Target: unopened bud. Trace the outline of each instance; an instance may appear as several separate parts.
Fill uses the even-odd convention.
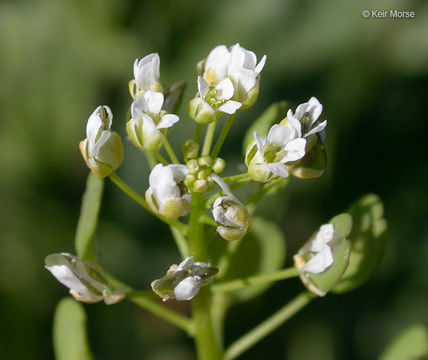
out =
[[[212,166],[213,171],[217,174],[220,174],[224,169],[226,165],[225,161],[221,158],[216,158]]]
[[[213,122],[217,120],[215,112],[204,100],[199,97],[196,97],[190,101],[188,107],[188,113],[191,119],[195,120],[199,124],[206,125]]]
[[[183,145],[182,150],[183,156],[185,160],[192,159],[196,158],[198,156],[199,148],[199,144],[194,141],[195,140],[189,139]]]
[[[217,224],[217,231],[224,239],[229,241],[241,239],[247,232],[250,224],[250,217],[248,212],[243,205],[226,196],[224,196],[216,199],[213,205],[213,211],[212,209],[213,216]]]
[[[208,155],[203,155],[205,156],[201,156],[198,160],[199,165],[205,167],[211,167],[213,163],[213,162],[212,158]]]
[[[207,191],[208,189],[208,184],[206,180],[202,179],[197,179],[193,184],[193,191],[199,193],[203,193]]]

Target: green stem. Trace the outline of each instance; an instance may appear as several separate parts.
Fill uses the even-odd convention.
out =
[[[166,151],[173,164],[179,164],[180,162],[174,152],[174,151],[171,146],[165,135],[164,139],[164,143],[163,144]]]
[[[209,124],[206,131],[204,142],[201,155],[209,155],[212,143],[214,138],[217,121],[214,122]]]
[[[274,273],[263,275],[244,278],[239,279],[215,284],[212,287],[212,291],[216,293],[223,293],[236,290],[252,285],[262,284],[267,282],[271,282],[288,279],[299,275],[298,271],[293,267],[278,271]]]
[[[183,259],[187,257],[189,252],[189,247],[186,239],[182,232],[175,227],[171,226],[170,225],[170,229],[176,243],[178,249],[182,258]]]
[[[216,158],[218,155],[221,149],[229,131],[236,117],[236,114],[229,116],[222,130],[221,131],[212,151],[211,156],[212,158]]]
[[[164,165],[168,165],[168,161],[157,151],[158,152],[154,152],[154,155],[158,161]]]
[[[222,180],[227,183],[232,182],[249,179],[250,178],[247,172],[242,174],[234,175],[233,176],[223,177]]]
[[[146,151],[144,151],[145,154],[148,162],[151,169],[157,164],[157,161],[152,152]]]
[[[123,181],[116,173],[112,173],[109,177],[116,186],[121,190],[129,197],[145,209],[150,213],[169,225],[175,227],[183,233],[187,232],[187,226],[179,221],[173,220],[168,219],[163,216],[156,213],[152,210],[144,198],[141,196]]]
[[[236,181],[234,184],[233,184],[229,186],[230,190],[234,190],[246,184],[251,181],[251,178],[247,178]],[[224,195],[222,192],[222,191],[212,195],[211,197],[207,199],[206,204],[206,208],[210,208],[211,206],[217,198]]]
[[[200,218],[200,221],[205,224],[207,225],[216,227],[217,225],[214,219],[211,218],[206,215],[202,215]]]
[[[229,346],[225,353],[224,360],[231,360],[235,359],[258,342],[276,329],[312,301],[315,297],[315,295],[309,292],[305,292],[299,295],[270,317],[261,323],[253,329]]]
[[[192,307],[192,313],[195,326],[195,341],[198,358],[200,360],[222,360],[222,351],[215,333],[212,315],[212,298],[209,286],[205,286],[193,300]],[[194,257],[196,261],[207,261],[206,248],[204,233],[204,225],[199,219],[205,214],[205,203],[204,194],[192,193],[192,207],[190,215],[190,220],[189,224],[188,237],[190,248],[190,254]]]
[[[201,124],[197,124],[195,129],[194,140],[197,144],[198,142],[199,144],[201,131],[202,130],[202,126]]]
[[[161,318],[164,320],[169,322],[174,325],[183,330],[190,336],[194,336],[195,332],[194,324],[192,320],[165,307],[165,306],[158,303],[145,297],[131,297],[130,301]]]

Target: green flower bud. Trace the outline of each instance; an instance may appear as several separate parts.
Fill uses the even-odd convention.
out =
[[[217,120],[216,112],[209,106],[209,104],[199,97],[196,97],[190,101],[188,105],[188,113],[191,119],[195,120],[199,124],[206,125],[213,122]]]
[[[205,156],[201,156],[198,160],[199,165],[205,167],[211,167],[213,163],[213,162],[212,158],[208,155],[203,155]]]
[[[208,189],[208,185],[207,180],[201,179],[197,179],[193,184],[193,191],[199,193],[203,193],[207,191]]]
[[[226,165],[226,162],[221,158],[216,158],[212,166],[212,170],[217,174],[218,174],[222,173]]]
[[[186,166],[188,169],[190,174],[197,174],[199,171],[200,170],[199,165],[196,159],[191,159],[186,162]]]
[[[191,188],[196,179],[196,176],[192,174],[188,174],[184,180],[184,184],[189,188]]]
[[[199,148],[199,144],[194,141],[195,140],[189,139],[183,144],[182,149],[183,156],[185,160],[192,159],[196,158],[198,156]]]
[[[197,174],[198,179],[204,180],[208,180],[207,179],[212,172],[211,169],[208,169],[206,168],[199,171],[198,176]]]
[[[70,293],[76,300],[88,303],[94,303],[103,300],[108,305],[116,303],[123,299],[125,294],[124,290],[118,289],[113,289],[108,282],[105,275],[100,267],[90,262],[82,261],[70,254],[66,253],[58,253],[50,255],[45,258],[45,268],[51,272],[57,279],[57,280],[70,289]]]

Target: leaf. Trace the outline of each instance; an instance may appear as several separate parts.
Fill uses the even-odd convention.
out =
[[[55,311],[53,327],[53,335],[54,351],[56,360],[88,360],[93,359],[88,343],[86,331],[86,314],[83,305],[68,297],[62,299],[58,304]]]
[[[396,360],[419,359],[426,359],[428,356],[428,331],[427,327],[421,324],[416,324],[407,328],[396,336],[381,356],[379,360]]]
[[[286,250],[286,244],[284,236],[276,224],[259,217],[253,217],[251,225],[251,230],[241,241],[239,247],[231,257],[230,268],[222,280],[225,281],[274,272],[282,267],[285,260]],[[266,284],[249,286],[245,288],[226,294],[231,302],[246,301],[264,292],[271,284]]]
[[[188,84],[184,82],[178,82],[169,87],[165,89],[163,109],[172,114],[176,114],[181,104],[183,97],[184,92]]]
[[[89,173],[86,185],[86,189],[82,199],[82,204],[75,237],[75,244],[77,257],[83,260],[94,260],[93,247],[93,241],[98,221],[99,210],[101,205],[104,180],[90,173]]]
[[[353,216],[353,228],[349,238],[351,242],[351,252],[349,265],[343,277],[333,291],[337,293],[343,293],[354,289],[359,286],[367,280],[380,260],[384,249],[386,237],[387,223],[383,216],[383,205],[377,195],[369,194],[361,198],[351,205],[348,211]]]
[[[271,105],[255,120],[247,131],[244,138],[243,143],[243,153],[245,154],[249,145],[254,141],[254,131],[258,132],[259,136],[263,137],[267,136],[270,127],[284,118],[288,109],[288,102],[284,101],[280,101]]]

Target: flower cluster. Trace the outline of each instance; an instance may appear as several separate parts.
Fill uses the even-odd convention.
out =
[[[201,61],[198,65],[198,91],[197,95],[189,104],[188,111],[191,118],[201,124],[208,124],[214,122],[224,113],[233,114],[239,109],[243,110],[252,106],[257,99],[259,91],[259,76],[266,62],[266,54],[257,65],[257,56],[251,51],[246,50],[238,44],[234,44],[230,49],[223,45],[218,46],[212,50],[206,59]]]
[[[328,121],[318,122],[318,119],[322,111],[322,106],[316,98],[312,97],[308,102],[299,105],[294,114],[290,109],[287,114],[287,117],[278,124],[273,125],[265,139],[261,139],[257,132],[254,132],[254,141],[250,146],[247,152],[245,161],[248,168],[248,172],[253,180],[263,182],[269,181],[274,177],[289,177],[288,167],[300,160],[312,149],[317,141],[323,141],[325,135],[321,135],[318,139],[317,134],[323,131]]]

